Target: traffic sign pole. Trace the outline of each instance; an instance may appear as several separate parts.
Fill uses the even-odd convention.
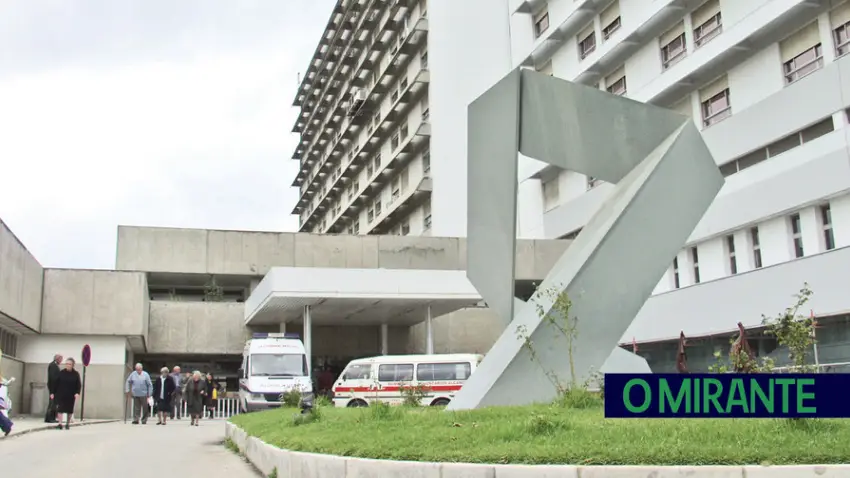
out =
[[[82,350],[82,359],[83,365],[81,399],[81,413],[80,417],[81,423],[84,419],[85,402],[86,380],[86,370],[90,363],[91,359],[91,349],[90,345],[86,344]]]

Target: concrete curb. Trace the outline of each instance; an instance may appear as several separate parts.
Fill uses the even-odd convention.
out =
[[[11,439],[35,432],[37,432],[56,429],[57,424],[45,424],[19,431],[15,431],[14,426],[11,433],[7,436],[0,435],[0,440]],[[86,426],[110,423],[115,423],[122,420],[115,419],[113,420],[102,420],[90,421],[71,423],[70,426],[73,427]]]
[[[277,476],[296,478],[322,478],[331,476],[342,478],[384,478],[388,476],[416,478],[652,478],[843,478],[850,476],[850,465],[736,466],[584,466],[562,465],[508,465],[414,462],[366,459],[289,451],[272,446],[255,437],[249,437],[245,431],[230,422],[225,422],[225,436],[232,441],[251,463],[266,476],[277,470]]]

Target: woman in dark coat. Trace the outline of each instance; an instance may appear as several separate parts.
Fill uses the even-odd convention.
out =
[[[163,367],[159,378],[157,378],[153,385],[153,395],[157,412],[158,420],[157,425],[165,425],[167,417],[172,411],[171,400],[176,388],[175,378],[169,374],[169,368]]]
[[[187,383],[184,398],[187,404],[187,412],[191,417],[190,425],[198,426],[200,418],[203,412],[203,408],[206,397],[206,384],[199,371],[195,371]]]
[[[65,362],[65,367],[59,373],[56,379],[54,395],[53,393],[50,398],[54,400],[57,410],[59,424],[56,429],[63,429],[62,420],[63,416],[65,421],[64,429],[68,430],[71,417],[74,414],[75,402],[81,391],[81,383],[80,374],[74,369],[75,363],[74,358],[68,358]]]
[[[217,404],[217,400],[220,389],[219,384],[215,380],[212,374],[208,373],[206,377],[206,403],[208,415],[211,419],[215,417],[215,411]]]

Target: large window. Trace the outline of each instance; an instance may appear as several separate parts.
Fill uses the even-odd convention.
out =
[[[291,377],[308,375],[306,358],[304,354],[252,354],[250,358],[251,376]]]
[[[580,59],[583,59],[590,55],[596,49],[596,42],[594,26],[591,24],[577,36],[577,40]]]
[[[412,381],[414,373],[414,368],[413,364],[383,364],[379,366],[378,376],[378,380],[382,382]]]
[[[703,121],[705,126],[709,126],[718,122],[730,116],[732,112],[729,91],[728,87],[715,95],[702,102],[702,107]]]
[[[625,95],[627,91],[626,76],[624,67],[621,67],[608,76],[605,81],[606,90],[610,93],[621,96]]]
[[[825,250],[831,250],[835,248],[835,242],[832,224],[831,223],[831,210],[829,204],[824,204],[819,209],[821,220],[821,224],[823,228],[823,233]]]
[[[459,381],[466,380],[469,376],[471,372],[471,364],[467,362],[459,363],[447,363],[419,364],[417,367],[417,380],[422,381]]]
[[[534,30],[535,38],[540,37],[549,27],[549,16],[548,9],[544,7],[542,10],[533,15]]]
[[[786,84],[791,84],[816,71],[823,66],[823,52],[817,20],[813,21],[784,40],[780,44],[780,50]]]
[[[727,247],[727,251],[729,260],[730,272],[733,275],[738,273],[737,263],[734,236],[729,234],[726,238]]]
[[[11,332],[4,329],[0,328],[0,351],[2,351],[3,355],[14,357],[17,355],[17,348],[18,336]]]
[[[343,380],[367,380],[371,378],[371,365],[367,364],[356,364],[352,365],[346,369],[343,375]]]
[[[684,23],[679,23],[677,26],[667,32],[658,39],[661,46],[661,57],[663,69],[666,70],[685,57],[687,53],[686,46],[684,28]]]
[[[762,257],[760,247],[760,243],[759,232],[758,227],[752,227],[750,230],[750,235],[752,247],[754,266],[757,269],[762,267]]]
[[[694,281],[695,285],[700,283],[700,277],[699,262],[698,251],[697,247],[692,247],[691,252],[693,267]]]
[[[804,256],[804,252],[802,236],[801,229],[801,220],[799,214],[794,214],[790,216],[789,220],[791,228],[795,257],[799,258]]]
[[[673,276],[674,288],[677,288],[676,289],[680,288],[680,281],[679,268],[678,259],[677,257],[673,259]]]
[[[722,20],[719,0],[710,0],[704,4],[693,12],[691,16],[691,20],[694,27],[693,34],[695,47],[698,48],[717,36],[722,32]]]

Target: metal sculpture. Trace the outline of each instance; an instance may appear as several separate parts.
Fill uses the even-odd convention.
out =
[[[529,70],[516,69],[470,104],[468,119],[468,277],[490,307],[502,318],[505,330],[448,408],[465,409],[491,405],[525,404],[553,399],[558,391],[547,377],[548,371],[567,378],[572,354],[579,381],[586,381],[594,369],[608,372],[650,370],[644,359],[617,346],[620,339],[721,188],[724,180],[692,119],[669,110],[631,100]],[[518,152],[557,167],[588,175],[609,183],[610,195],[556,264],[533,297],[534,307],[514,298]],[[546,315],[552,313],[553,297],[542,292],[554,289],[569,296],[572,314],[579,318],[573,350],[566,350]],[[535,363],[524,344],[534,343]],[[518,329],[529,331],[527,337],[518,337]]]

